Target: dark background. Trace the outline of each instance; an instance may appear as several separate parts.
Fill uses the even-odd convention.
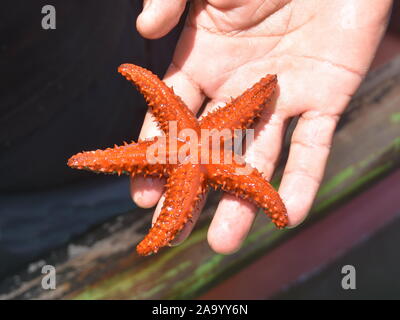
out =
[[[2,2],[0,34],[1,47],[0,66],[1,73],[0,86],[0,173],[0,190],[8,192],[48,188],[85,178],[93,178],[93,174],[71,170],[65,164],[69,157],[83,149],[104,148],[137,137],[146,109],[143,99],[124,78],[117,73],[117,67],[124,62],[134,63],[151,69],[161,76],[164,72],[171,57],[178,33],[176,31],[159,41],[149,41],[142,38],[135,30],[135,20],[141,9],[141,1],[120,0],[116,1],[72,1],[14,1]],[[40,10],[46,3],[56,7],[56,30],[43,30],[41,26],[43,15]]]
[[[0,278],[39,256],[47,250],[67,242],[75,235],[84,232],[87,228],[112,216],[131,209],[135,206],[130,199],[128,178],[119,179],[70,169],[66,164],[69,157],[80,151],[107,147],[137,138],[147,108],[142,97],[129,82],[116,72],[120,64],[127,62],[144,66],[162,77],[171,59],[181,26],[162,39],[154,41],[145,40],[137,32],[135,26],[136,19],[142,8],[142,1],[117,0],[86,0],[30,1],[2,1],[0,15]],[[42,7],[49,4],[56,8],[56,30],[43,30],[41,23],[43,16]]]

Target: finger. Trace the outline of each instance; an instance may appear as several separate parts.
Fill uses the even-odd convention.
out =
[[[162,193],[163,193],[164,187],[166,180],[163,178],[136,176],[131,179],[130,191],[133,201],[139,206],[143,208],[150,208],[154,206],[159,200]]]
[[[302,115],[299,120],[292,137],[288,160],[284,172],[282,180],[280,185],[279,192],[286,206],[288,213],[290,227],[294,227],[302,222],[310,210],[324,174],[326,164],[330,150],[332,139],[336,126],[339,117],[335,115],[324,115],[314,111],[310,111]]]
[[[192,110],[195,114],[202,104],[204,97],[198,85],[181,71],[173,65],[171,65],[164,79],[164,80],[168,86],[173,87],[175,93],[181,97],[191,111]],[[146,208],[153,207],[161,197],[165,180],[156,178],[137,176],[131,178],[131,195],[133,200],[138,206]],[[162,134],[161,130],[157,126],[157,124],[152,115],[148,110],[143,124],[139,138],[144,139],[151,137],[158,136]]]
[[[142,13],[138,17],[136,23],[136,27],[140,34],[144,37],[151,39],[159,38],[167,34],[171,29],[177,25],[186,5],[186,0],[176,0],[172,1],[160,0],[145,0]]]
[[[256,206],[244,200],[228,194],[224,194],[218,206],[208,232],[208,241],[212,249],[219,253],[228,254],[237,251],[246,237],[254,221],[258,210]],[[264,174],[267,179],[271,177],[278,161],[286,128],[288,122],[283,115],[273,114],[271,110],[268,112],[264,112],[260,120],[254,128],[255,138],[254,142],[246,146],[245,159],[247,162]]]
[[[209,245],[215,252],[223,254],[230,254],[239,250],[241,245],[249,231],[256,215],[257,207],[249,202],[238,198],[229,194],[224,194],[218,206],[209,228],[207,237]]]

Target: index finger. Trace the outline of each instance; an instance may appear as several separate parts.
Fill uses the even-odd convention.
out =
[[[339,118],[337,115],[321,114],[319,112],[311,111],[301,115],[292,137],[288,160],[284,172],[282,180],[280,185],[279,192],[287,208],[289,220],[289,227],[293,227],[301,223],[307,215],[313,203],[323,177],[332,142],[332,138]]]

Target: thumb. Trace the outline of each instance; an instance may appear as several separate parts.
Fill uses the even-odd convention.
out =
[[[171,29],[177,25],[186,5],[186,0],[176,0],[172,1],[160,0],[144,0],[144,5],[142,13],[138,17],[136,23],[136,28],[143,37],[151,39],[159,38],[167,34]]]

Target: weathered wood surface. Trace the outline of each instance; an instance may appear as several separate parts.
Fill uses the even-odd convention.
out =
[[[24,298],[32,299],[186,299],[194,298],[252,261],[297,232],[301,232],[302,227],[284,231],[276,230],[263,214],[259,215],[242,248],[235,254],[227,256],[213,253],[206,242],[207,229],[219,197],[212,194],[197,226],[189,238],[180,246],[161,250],[159,254],[145,258],[137,256],[134,249],[149,227],[151,218],[150,210],[124,214],[92,230],[66,247],[57,250],[44,259],[29,265],[25,271],[3,282],[0,286],[0,299]],[[369,75],[353,99],[338,127],[324,180],[311,214],[304,226],[326,215],[328,211],[400,165],[400,56],[380,69]],[[47,291],[41,288],[41,267],[45,264],[55,265],[57,272],[57,290]],[[280,168],[275,181],[279,181]]]

